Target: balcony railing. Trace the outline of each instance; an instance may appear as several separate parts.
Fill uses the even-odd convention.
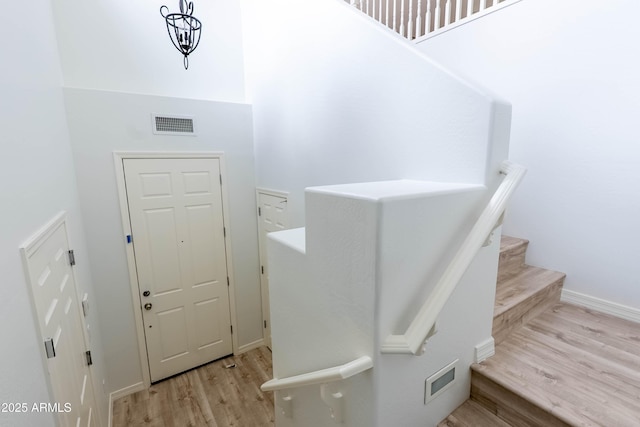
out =
[[[522,0],[344,0],[378,22],[408,39],[418,42],[430,37],[481,17]]]

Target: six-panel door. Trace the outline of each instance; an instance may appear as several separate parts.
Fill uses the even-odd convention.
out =
[[[231,327],[225,243],[225,234],[220,177],[219,159],[123,159],[130,218],[151,378],[154,382],[232,353]]]

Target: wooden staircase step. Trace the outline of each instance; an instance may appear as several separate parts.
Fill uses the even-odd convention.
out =
[[[510,427],[510,425],[505,422],[476,402],[470,399],[466,401],[444,420],[439,423],[437,427]]]
[[[497,347],[495,356],[481,363],[472,366],[472,398],[510,424],[516,426],[640,426],[640,325],[611,316],[568,304],[557,304],[514,332]]]
[[[504,235],[501,237],[498,274],[498,282],[509,276],[516,274],[521,270],[525,263],[525,257],[529,242],[528,240]]]
[[[496,302],[494,310],[493,335],[496,344],[502,342],[510,333],[523,325],[540,313],[557,303],[560,299],[561,291],[565,276],[564,273],[524,265],[517,274],[508,276],[498,283],[496,291]]]

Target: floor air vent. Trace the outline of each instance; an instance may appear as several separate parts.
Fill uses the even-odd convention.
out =
[[[195,136],[195,125],[193,117],[181,116],[174,116],[160,115],[152,114],[152,125],[154,134],[167,135],[176,135]]]

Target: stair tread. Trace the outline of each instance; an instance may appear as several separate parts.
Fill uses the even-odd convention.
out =
[[[496,317],[521,303],[532,296],[557,282],[561,281],[567,276],[563,273],[532,266],[523,266],[522,270],[518,273],[500,281],[499,282],[496,289],[496,301],[494,309],[494,317]]]
[[[524,245],[529,243],[529,240],[505,235],[501,235],[500,252],[505,252],[513,249],[519,246]]]
[[[474,371],[570,425],[601,426],[640,426],[640,325],[581,307],[561,303],[544,312],[517,331],[511,333],[496,349],[496,354],[484,362],[471,366]]]
[[[510,425],[486,409],[482,405],[470,399],[466,401],[444,420],[439,423],[437,427],[510,427]]]

